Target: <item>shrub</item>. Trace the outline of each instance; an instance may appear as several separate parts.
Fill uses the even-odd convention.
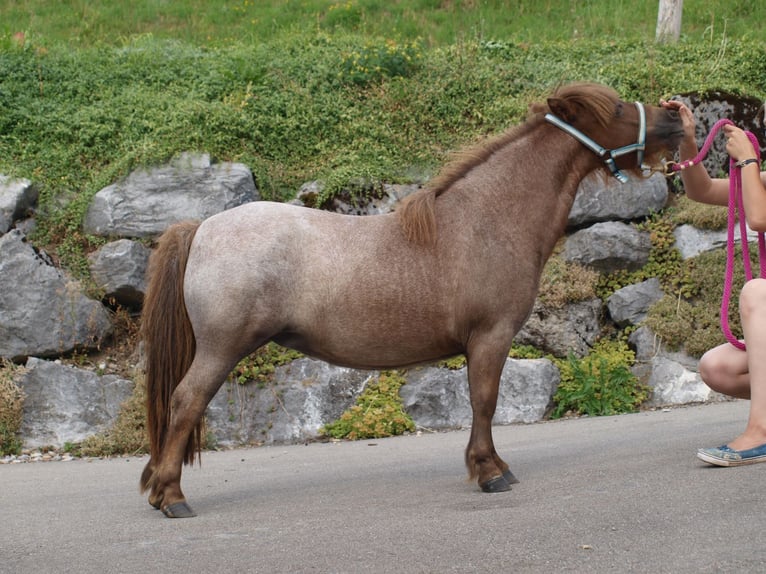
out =
[[[230,375],[237,383],[242,384],[253,382],[261,388],[269,382],[277,366],[283,365],[302,357],[302,353],[282,347],[273,342],[269,342],[237,364]]]
[[[21,426],[23,414],[24,393],[17,385],[14,380],[16,376],[22,369],[8,361],[4,360],[0,364],[0,455],[19,454],[22,446],[21,441],[18,435]]]
[[[699,229],[714,230],[719,230],[726,229],[727,225],[727,210],[717,206],[705,204],[688,199],[684,194],[677,198],[675,205],[667,210],[668,218],[676,225],[689,224]]]
[[[134,455],[148,452],[149,448],[146,420],[145,399],[145,385],[142,375],[136,382],[133,394],[122,404],[116,420],[110,429],[87,438],[79,445],[70,445],[68,450],[76,454],[95,457],[128,454]]]
[[[582,359],[578,359],[571,354],[566,361],[559,361],[561,381],[554,397],[555,406],[550,418],[559,418],[568,413],[593,416],[610,415],[636,411],[642,402],[648,397],[649,388],[639,383],[630,369],[635,357],[633,353],[623,341],[603,341],[594,348],[591,353]]]
[[[398,372],[382,372],[379,377],[377,382],[368,384],[364,391],[358,398],[355,405],[342,414],[340,418],[326,425],[320,430],[321,434],[338,439],[345,438],[354,440],[394,436],[415,430],[415,424],[409,415],[404,411],[399,394],[399,389],[405,382],[404,378]]]
[[[420,48],[417,42],[410,42],[399,44],[392,40],[388,40],[383,44],[367,43],[363,47],[345,55],[341,63],[341,70],[338,75],[341,81],[361,86],[366,86],[386,78],[407,77],[416,68],[422,56]]]
[[[539,298],[541,302],[553,308],[560,308],[567,304],[586,300],[596,296],[598,280],[600,276],[597,271],[575,263],[569,263],[559,257],[554,256],[549,259],[544,268],[540,284]]]
[[[682,273],[688,277],[688,283],[693,289],[671,292],[650,308],[646,323],[663,341],[671,349],[682,349],[693,356],[700,357],[705,351],[726,341],[720,326],[720,308],[723,289],[726,260],[726,249],[713,250],[684,261]],[[745,281],[741,249],[738,245],[735,250],[735,259],[732,294],[728,312],[728,323],[734,335],[738,337],[742,336],[740,319],[738,311],[738,293]],[[753,273],[758,273],[758,248],[750,249]]]

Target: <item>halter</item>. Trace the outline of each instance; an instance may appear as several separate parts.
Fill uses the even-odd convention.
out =
[[[723,292],[720,310],[720,321],[722,332],[729,343],[741,350],[747,350],[744,342],[737,339],[730,330],[728,322],[728,312],[730,301],[733,281],[734,251],[735,235],[734,231],[738,214],[743,263],[746,281],[752,280],[753,276],[749,255],[747,231],[742,194],[741,169],[730,157],[730,184],[728,206],[727,231],[727,257]],[[732,121],[725,118],[715,123],[698,154],[694,158],[678,163],[670,162],[666,168],[666,173],[672,175],[701,162],[707,154],[718,131],[725,125],[734,125]],[[760,277],[766,277],[766,240],[763,232],[757,232],[760,270]],[[745,131],[753,146],[760,166],[760,146],[756,137],[751,132]]]
[[[545,115],[545,120],[561,129],[575,138],[601,158],[610,170],[613,176],[622,183],[626,183],[628,179],[617,167],[615,159],[632,152],[637,152],[637,166],[641,167],[644,157],[646,133],[646,122],[644,106],[639,102],[634,102],[639,114],[639,130],[637,142],[612,150],[608,150],[580,131],[550,113]]]

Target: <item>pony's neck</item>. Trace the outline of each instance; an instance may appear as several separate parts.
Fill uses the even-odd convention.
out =
[[[437,222],[448,211],[460,210],[468,217],[475,217],[482,227],[491,229],[494,236],[502,241],[505,236],[514,242],[523,241],[522,236],[534,237],[537,241],[531,248],[538,252],[542,258],[547,258],[566,228],[569,213],[581,180],[601,165],[599,159],[590,151],[565,133],[542,122],[496,150],[487,160],[470,171],[437,201]]]

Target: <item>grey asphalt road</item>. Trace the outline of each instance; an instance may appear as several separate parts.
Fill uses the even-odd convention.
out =
[[[466,480],[462,459],[469,432],[460,431],[347,443],[274,446],[204,454],[202,468],[185,469],[183,487],[199,517],[172,521],[150,507],[136,488],[146,458],[0,465],[0,572],[17,573],[317,573],[610,572],[689,573],[766,571],[766,516],[764,512],[766,464],[731,469],[708,467],[695,458],[696,447],[722,444],[742,431],[747,412],[746,401],[625,415],[494,428],[496,445],[521,481],[510,493],[484,494]]]

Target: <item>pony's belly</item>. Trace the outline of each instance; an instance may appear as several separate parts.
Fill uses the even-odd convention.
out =
[[[338,341],[325,339],[321,341],[308,339],[295,334],[283,334],[272,339],[277,343],[312,357],[339,366],[362,369],[379,369],[403,367],[432,362],[459,354],[463,350],[456,345],[450,345],[410,341],[406,342],[397,342],[371,341],[360,338],[353,340]]]

